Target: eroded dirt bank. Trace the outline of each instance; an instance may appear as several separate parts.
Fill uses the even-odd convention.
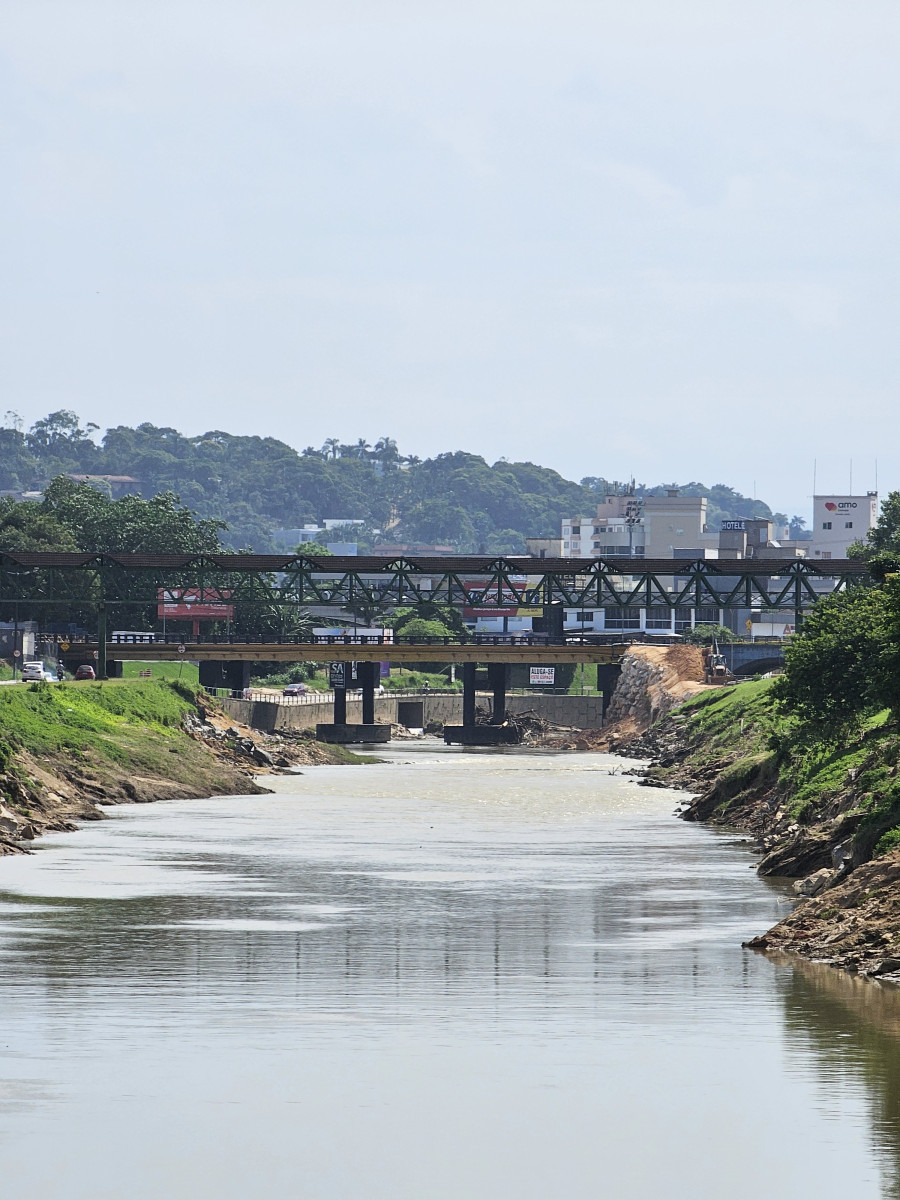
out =
[[[267,793],[263,777],[301,765],[323,763],[358,763],[369,761],[338,747],[325,746],[308,737],[260,734],[234,722],[200,691],[163,682],[110,681],[102,684],[46,684],[0,689],[0,855],[26,852],[31,841],[45,832],[75,829],[80,821],[102,819],[104,806],[122,803],[235,794]]]

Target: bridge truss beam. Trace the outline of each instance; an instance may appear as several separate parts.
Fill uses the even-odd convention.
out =
[[[400,558],[239,555],[18,554],[0,553],[0,606],[7,614],[11,605],[46,606],[157,605],[159,588],[194,588],[200,600],[228,597],[230,603],[294,608],[415,605],[430,602],[477,608],[535,607],[558,602],[569,608],[632,607],[695,608],[705,606],[801,611],[827,592],[870,582],[866,564],[850,560],[728,560],[556,559],[463,557]]]

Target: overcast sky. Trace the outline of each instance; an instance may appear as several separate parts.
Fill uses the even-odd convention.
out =
[[[899,7],[895,2],[672,0],[477,0],[178,1],[6,0],[0,5],[0,86],[3,392],[0,410],[17,409],[27,422],[63,406],[102,426],[148,420],[195,434],[212,428],[273,435],[297,446],[388,435],[419,456],[456,448],[550,465],[568,476],[726,482],[792,513],[809,511],[815,458],[820,492],[847,489],[852,456],[854,491],[873,487],[876,456],[881,490],[900,487],[898,423]]]

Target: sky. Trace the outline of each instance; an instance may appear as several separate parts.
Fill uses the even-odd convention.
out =
[[[277,437],[297,447],[387,435],[420,457],[456,448],[550,466],[567,476],[729,484],[784,511],[809,515],[814,476],[819,493],[848,489],[879,489],[900,488],[898,240],[900,209],[900,5],[875,1],[588,0],[354,0],[0,1],[0,380],[0,405],[31,421],[64,407],[103,427],[149,421],[196,434],[212,429]]]

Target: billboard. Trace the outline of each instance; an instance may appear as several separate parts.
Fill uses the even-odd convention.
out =
[[[235,607],[229,602],[232,592],[207,588],[158,588],[158,615],[160,619],[183,619],[232,620]]]
[[[553,686],[555,683],[555,667],[551,666],[531,666],[529,669],[529,682],[530,686]]]

